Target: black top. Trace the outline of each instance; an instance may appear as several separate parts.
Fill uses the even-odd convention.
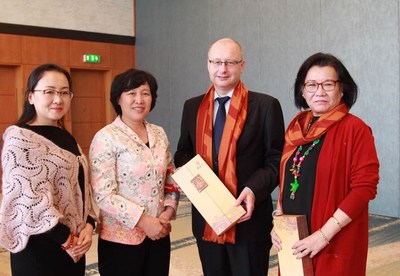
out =
[[[41,125],[24,125],[23,127],[32,131],[42,136],[51,141],[61,148],[71,152],[77,156],[81,155],[78,148],[77,143],[73,136],[69,132],[64,129],[55,126]]]
[[[296,153],[297,148],[288,160],[286,164],[284,186],[282,197],[282,207],[285,214],[306,215],[309,232],[311,227],[311,211],[315,185],[317,164],[319,156],[325,138],[324,134],[320,139],[320,141],[308,154],[301,165],[300,175],[297,180],[298,180],[299,186],[295,194],[295,200],[290,199],[290,194],[291,184],[294,180],[291,170],[293,163],[293,159]],[[304,152],[311,146],[313,142],[311,142],[302,146],[302,150],[299,156],[303,156]]]

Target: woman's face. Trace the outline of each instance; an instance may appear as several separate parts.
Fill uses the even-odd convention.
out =
[[[316,92],[307,92],[307,85],[303,86],[302,93],[305,100],[315,116],[319,116],[330,111],[341,103],[341,100],[343,96],[342,89],[340,83],[338,82],[338,78],[336,70],[330,66],[314,66],[309,69],[305,79],[305,84],[310,84],[310,87],[316,86]]]
[[[122,93],[118,101],[119,106],[120,105],[122,113],[122,120],[127,123],[142,123],[150,112],[152,100],[152,96],[150,88],[147,83],[136,88]]]
[[[34,119],[28,123],[35,125],[50,125],[57,126],[60,119],[68,112],[71,103],[71,99],[68,80],[64,74],[56,71],[46,71],[38,82],[34,90],[29,93],[28,97],[29,103],[35,107],[36,115]]]

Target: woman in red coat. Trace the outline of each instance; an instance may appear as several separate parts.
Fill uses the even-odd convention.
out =
[[[368,246],[368,203],[376,196],[379,177],[379,163],[371,130],[361,119],[348,112],[357,99],[357,86],[342,62],[330,54],[318,53],[311,56],[302,64],[297,75],[294,91],[295,105],[302,110],[290,123],[285,135],[285,141],[280,170],[281,176],[279,198],[275,214],[306,214],[310,235],[293,245],[293,254],[300,258],[312,258],[315,275],[365,275]],[[281,240],[272,229],[271,236],[274,247],[279,251],[281,247]]]

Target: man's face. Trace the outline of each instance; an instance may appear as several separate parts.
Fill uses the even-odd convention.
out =
[[[244,61],[242,56],[242,52],[239,46],[233,41],[226,39],[222,39],[213,44],[210,49],[208,55],[208,69],[211,82],[213,83],[217,92],[221,96],[225,95],[235,87],[240,80],[241,73],[244,71]]]

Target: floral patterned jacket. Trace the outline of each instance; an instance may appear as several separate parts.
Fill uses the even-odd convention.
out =
[[[100,237],[105,240],[131,245],[140,244],[146,236],[143,230],[136,226],[142,214],[157,217],[168,205],[176,210],[179,198],[178,190],[170,175],[174,170],[171,154],[169,150],[169,142],[163,128],[145,121],[149,142],[149,147],[144,143],[133,130],[123,123],[118,116],[114,122],[106,126],[95,135],[90,146],[90,161],[92,177],[93,196],[100,209]]]

